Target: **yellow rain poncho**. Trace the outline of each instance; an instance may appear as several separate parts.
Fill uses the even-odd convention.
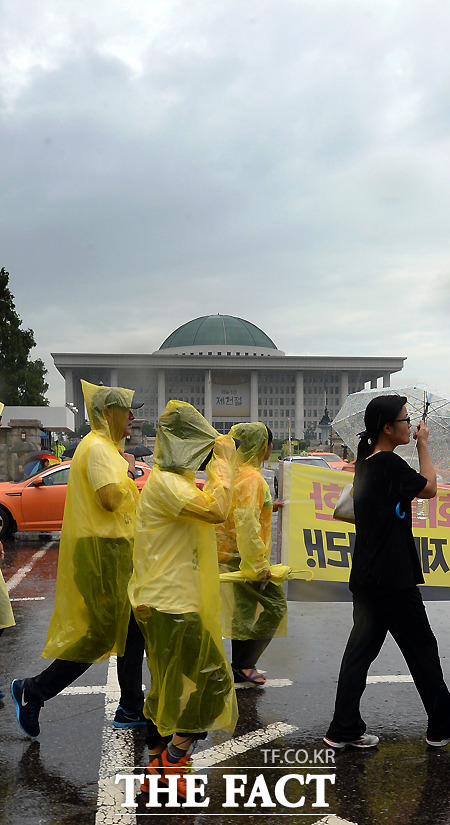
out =
[[[15,625],[15,622],[6,585],[1,570],[0,571],[0,629]],[[0,402],[0,419],[4,408],[4,403]]]
[[[127,588],[132,570],[132,553],[135,512],[139,493],[135,485],[127,475],[129,464],[118,452],[128,418],[134,390],[97,386],[81,381],[91,427],[91,431],[78,446],[71,463],[61,536],[54,611],[50,624],[43,656],[81,662],[100,662],[114,652],[123,656],[130,613]]]
[[[232,673],[223,648],[219,616],[219,579],[214,524],[225,519],[230,508],[235,446],[231,438],[219,435],[195,408],[182,401],[170,401],[159,421],[154,453],[154,468],[141,493],[136,516],[134,568],[129,587],[129,595],[134,613],[145,639],[148,665],[151,673],[151,688],[144,706],[144,715],[153,721],[161,736],[182,732],[194,734],[214,729],[234,730],[237,718],[237,710]],[[202,491],[195,485],[195,472],[213,449],[212,457],[206,469],[208,479]]]
[[[7,628],[15,625],[15,621],[10,602],[8,591],[1,570],[0,571],[0,629]]]
[[[272,500],[269,488],[260,470],[268,444],[268,432],[264,423],[240,423],[232,427],[230,435],[241,442],[237,452],[237,474],[233,494],[232,509],[226,521],[216,527],[218,552],[221,574],[240,570],[246,581],[221,583],[222,621],[222,632],[224,637],[240,640],[270,639],[275,635],[286,635],[286,599],[282,586],[274,583],[267,576],[270,570],[272,515]]]

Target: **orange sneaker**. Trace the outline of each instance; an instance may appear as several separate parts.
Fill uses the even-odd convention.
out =
[[[155,756],[153,760],[146,766],[147,775],[158,775],[159,781],[167,785],[168,783],[168,776],[175,773],[180,776],[177,780],[177,790],[178,796],[184,800],[186,799],[186,774],[192,764],[189,753],[184,757],[175,763],[168,761],[168,755],[166,748],[162,753]],[[147,776],[141,786],[141,790],[145,793],[149,794],[149,781]]]

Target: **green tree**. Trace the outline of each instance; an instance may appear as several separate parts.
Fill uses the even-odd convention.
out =
[[[48,405],[48,401],[45,396],[48,386],[44,379],[47,372],[42,359],[30,360],[29,353],[35,345],[34,332],[30,329],[25,330],[21,328],[22,322],[15,309],[14,298],[8,287],[9,279],[9,274],[3,267],[0,271],[0,400],[6,405]]]

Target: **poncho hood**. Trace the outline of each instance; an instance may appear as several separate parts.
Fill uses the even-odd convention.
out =
[[[81,380],[82,389],[92,431],[107,437],[118,445],[123,437],[134,394],[134,390],[116,387],[100,386]]]
[[[186,402],[175,400],[170,400],[159,420],[153,457],[155,462],[161,469],[197,471],[210,452],[219,433],[212,427],[200,412]]]
[[[235,424],[230,431],[230,435],[241,442],[237,452],[237,466],[248,465],[259,467],[264,459],[268,444],[268,432],[266,427],[262,422],[246,423]]]

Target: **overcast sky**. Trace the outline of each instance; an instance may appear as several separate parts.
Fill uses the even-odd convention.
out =
[[[11,273],[10,287],[24,326],[34,328],[37,345],[31,357],[42,357],[49,369],[50,402],[64,404],[63,380],[54,368],[50,352],[153,352],[178,325],[201,315],[219,312],[244,317],[262,328],[286,354],[383,355],[407,356],[402,383],[423,381],[450,394],[450,4],[437,0],[135,0],[0,0],[0,133],[1,163],[0,264]]]

